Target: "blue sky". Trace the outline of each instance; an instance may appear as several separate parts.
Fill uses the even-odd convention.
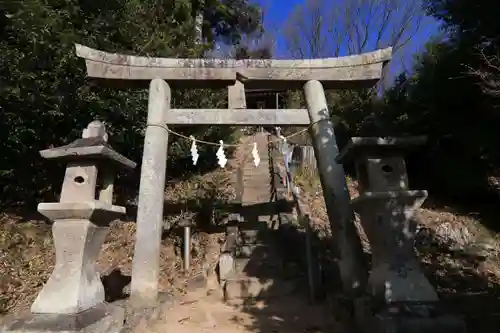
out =
[[[284,23],[295,7],[302,4],[308,0],[251,0],[252,2],[260,4],[263,7],[265,15],[265,24],[266,30],[271,32],[274,36],[275,40],[275,57],[280,58],[287,57],[286,47],[284,47],[283,38],[280,34],[279,29]],[[400,72],[404,68],[410,69],[413,61],[413,55],[421,50],[430,37],[437,34],[439,30],[439,24],[433,19],[428,17],[423,20],[420,29],[417,34],[413,36],[403,53],[399,56],[393,59],[393,74]]]

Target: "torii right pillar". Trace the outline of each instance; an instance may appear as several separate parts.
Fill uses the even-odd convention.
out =
[[[414,251],[414,238],[416,230],[414,214],[427,198],[427,190],[409,190],[404,154],[405,150],[425,143],[426,137],[387,138],[367,137],[354,137],[338,157],[337,161],[344,164],[354,160],[359,183],[360,196],[352,200],[353,209],[359,213],[362,226],[366,233],[372,249],[372,265],[367,287],[367,297],[361,298],[356,304],[356,316],[363,332],[378,333],[448,332],[459,333],[465,332],[465,325],[460,318],[445,313],[439,306],[439,299],[435,290],[423,273],[418,259]]]

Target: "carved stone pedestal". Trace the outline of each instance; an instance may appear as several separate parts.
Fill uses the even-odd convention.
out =
[[[427,197],[427,191],[392,191],[388,192],[365,192],[353,201],[353,207],[360,215],[362,225],[370,241],[372,252],[372,270],[368,280],[368,292],[378,301],[382,302],[415,301],[437,301],[438,297],[434,289],[422,272],[413,248],[416,226],[411,219],[416,211]]]
[[[50,313],[73,314],[86,310],[105,301],[104,289],[99,274],[95,268],[95,263],[108,232],[108,224],[125,213],[125,208],[96,201],[95,202],[73,203],[41,203],[38,208],[40,213],[55,221],[53,225],[53,233],[56,255],[56,264],[52,274],[31,307],[32,313]]]
[[[427,197],[427,190],[409,190],[407,173],[403,154],[406,149],[423,144],[426,138],[414,137],[412,138],[353,138],[338,159],[342,164],[354,159],[359,183],[360,196],[352,200],[353,209],[360,215],[360,220],[370,242],[372,253],[372,267],[366,291],[369,297],[357,301],[356,309],[358,321],[366,332],[461,332],[465,331],[463,322],[456,317],[446,315],[439,307],[439,299],[435,290],[423,273],[414,250],[414,240],[416,229],[414,214]]]
[[[12,320],[2,328],[1,333],[95,333],[120,333],[124,324],[125,316],[125,312],[123,307],[101,303],[85,311],[74,314],[33,314],[20,318]]]
[[[133,168],[136,164],[114,151],[107,143],[107,136],[102,123],[96,121],[89,124],[88,128],[84,130],[83,137],[66,146],[41,151],[42,158],[57,159],[68,162],[59,203],[41,203],[38,207],[39,212],[54,221],[52,229],[53,233],[56,261],[52,274],[32,305],[30,316],[13,320],[3,326],[2,332],[120,332],[124,319],[123,308],[105,304],[104,288],[95,266],[100,250],[108,232],[108,224],[125,213],[125,207],[112,205],[114,177],[118,166]]]
[[[393,303],[389,306],[379,307],[373,304],[373,298],[365,297],[357,300],[355,304],[356,318],[359,327],[362,332],[381,333],[466,333],[466,327],[464,321],[457,316],[446,313],[445,309],[440,309],[437,302],[422,303],[414,302],[403,302]]]

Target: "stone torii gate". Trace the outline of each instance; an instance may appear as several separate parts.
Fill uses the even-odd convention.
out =
[[[367,270],[363,260],[361,244],[353,222],[353,216],[343,168],[336,160],[339,153],[334,132],[334,125],[329,115],[324,89],[341,89],[373,86],[381,77],[383,68],[391,59],[392,47],[364,54],[343,57],[308,60],[236,60],[151,58],[108,53],[76,44],[76,55],[85,59],[88,77],[117,86],[146,86],[149,82],[149,95],[147,125],[142,164],[138,207],[136,239],[132,274],[131,297],[134,302],[147,305],[156,301],[158,294],[159,266],[168,140],[166,125],[220,125],[309,126],[313,142],[328,215],[333,231],[343,289],[348,293],[365,288]],[[214,88],[228,87],[228,109],[171,109],[171,87]],[[307,104],[307,109],[261,109],[240,111],[246,109],[245,88],[280,90],[303,88]]]

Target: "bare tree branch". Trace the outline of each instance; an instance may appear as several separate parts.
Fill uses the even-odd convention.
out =
[[[332,57],[362,53],[389,46],[393,46],[393,55],[397,57],[409,43],[419,30],[425,14],[422,8],[422,0],[307,0],[302,4],[297,6],[287,20],[284,27],[284,39],[285,45],[290,55],[295,58],[309,58]],[[383,77],[380,84],[380,88],[384,89],[389,82],[388,77]],[[389,66],[384,69],[384,73],[388,73],[393,66]]]
[[[487,56],[483,49],[479,49],[478,52],[479,59],[482,66],[479,68],[474,68],[468,65],[466,66],[468,74],[478,78],[480,81],[479,86],[480,84],[481,89],[485,94],[495,98],[500,98],[500,55]]]
[[[310,58],[335,56],[366,52],[371,50],[389,46],[393,46],[394,53],[405,47],[420,28],[424,15],[421,0],[340,0],[336,1],[326,0],[306,0],[304,4],[298,5],[288,19],[284,27],[285,35],[285,43],[291,55]]]

